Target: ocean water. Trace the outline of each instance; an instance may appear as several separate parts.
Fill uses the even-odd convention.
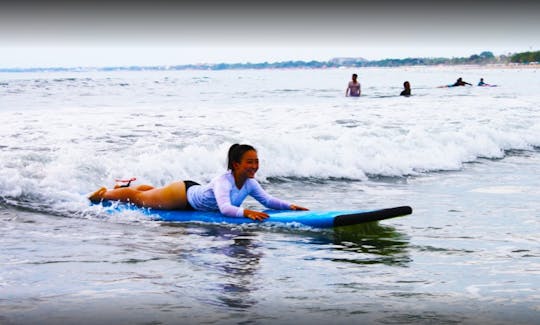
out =
[[[540,84],[538,69],[500,69],[477,67],[369,68],[365,69],[181,71],[90,71],[51,73],[0,73],[0,324],[328,324],[539,324],[540,314]],[[312,209],[366,209],[410,205],[414,214],[364,225],[331,230],[258,225],[238,226],[192,223],[178,224],[154,222],[135,212],[113,215],[87,203],[86,195],[101,186],[112,186],[116,178],[137,177],[137,184],[163,185],[181,178],[204,182],[225,171],[227,148],[237,142],[255,145],[262,163],[257,177],[269,193]],[[438,88],[460,77],[474,85],[481,77],[499,87]],[[352,73],[359,73],[363,97],[345,98],[345,89]],[[405,79],[411,82],[413,97],[398,96]],[[243,206],[261,208],[251,198]]]

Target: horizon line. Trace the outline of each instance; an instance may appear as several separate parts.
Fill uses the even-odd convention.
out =
[[[46,67],[42,66],[20,67],[20,66],[0,68],[0,72],[16,72],[47,71],[56,70],[61,71],[90,70],[125,70],[138,69],[161,70],[178,70],[194,68],[194,69],[201,68],[214,69],[218,66],[230,66],[227,68],[224,67],[220,69],[229,69],[234,67],[249,66],[266,65],[270,68],[272,65],[276,65],[289,63],[306,64],[312,63],[313,64],[333,64],[333,67],[344,67],[351,66],[350,63],[368,63],[388,61],[427,60],[450,60],[469,59],[478,54],[473,54],[466,57],[442,57],[433,56],[423,57],[391,58],[369,60],[362,57],[336,57],[326,60],[305,60],[295,59],[267,62],[269,61],[260,62],[240,62],[196,63],[174,64],[147,64],[140,65],[136,64],[120,65],[101,65],[54,66]],[[533,51],[519,52],[492,56],[495,58],[508,58],[509,56],[521,53],[534,52]],[[490,51],[486,50],[481,52],[480,54],[489,53],[494,54]],[[363,66],[353,66],[357,68]],[[427,64],[418,64],[422,66]]]

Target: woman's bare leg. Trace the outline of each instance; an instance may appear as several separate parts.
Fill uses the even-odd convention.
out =
[[[156,188],[144,191],[140,191],[139,193],[140,206],[150,207],[158,209],[174,210],[175,209],[185,209],[187,202],[187,198],[185,184],[183,181],[177,181],[160,188]]]
[[[104,200],[127,202],[133,203],[137,206],[171,210],[174,209],[184,209],[187,203],[187,199],[185,187],[185,183],[182,181],[178,181],[161,188],[157,188],[147,185],[141,185],[133,188],[127,187],[106,190],[106,188],[102,188],[90,195],[89,198],[94,203]]]
[[[150,185],[141,184],[143,185],[139,185],[131,187],[132,188],[141,191],[145,191],[150,189],[154,189],[154,187]],[[114,186],[114,189],[126,187],[117,184],[117,185]],[[127,187],[129,187],[128,185]]]
[[[135,190],[141,191],[145,191],[150,190],[156,188],[150,185],[146,185],[142,184],[144,185],[140,185],[133,187]]]
[[[127,187],[123,187],[121,188],[117,188],[108,190],[102,194],[101,198],[104,200],[117,201],[135,203],[133,204],[139,205],[139,195],[144,191],[140,191],[133,188]]]
[[[103,194],[108,190],[104,187],[102,187],[90,195],[88,197],[89,200],[94,203],[98,203],[102,200]]]
[[[104,200],[104,195],[107,191],[106,187],[102,187],[88,197],[90,201],[94,203],[99,203],[103,198]],[[154,187],[150,185],[146,185],[142,184],[142,185],[135,186],[130,189],[132,189],[138,191],[145,191],[149,190],[154,189]],[[128,188],[126,187],[122,187],[118,185],[115,185],[113,189],[114,190],[124,188]],[[135,194],[128,194],[128,196],[133,195]],[[121,199],[116,199],[119,200]]]

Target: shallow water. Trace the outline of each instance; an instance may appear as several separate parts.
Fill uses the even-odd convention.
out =
[[[0,324],[113,323],[125,324],[194,323],[227,324],[325,323],[436,324],[537,324],[540,313],[540,185],[539,116],[536,70],[368,69],[360,73],[365,98],[343,98],[349,70],[273,71],[90,73],[63,75],[2,74],[0,116],[5,127],[0,130]],[[99,186],[112,184],[114,178],[137,176],[139,181],[160,185],[182,177],[205,181],[224,170],[224,153],[232,142],[249,142],[258,147],[262,162],[258,177],[268,192],[314,209],[371,208],[410,205],[415,211],[409,216],[334,230],[282,227],[159,223],[133,213],[110,216],[87,204],[85,195]],[[481,76],[501,86],[494,88],[436,89],[459,75],[470,82]],[[413,98],[394,96],[405,77],[412,82]],[[245,206],[260,207],[250,199]]]

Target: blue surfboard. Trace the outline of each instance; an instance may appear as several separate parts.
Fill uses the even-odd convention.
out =
[[[412,208],[408,206],[400,206],[391,208],[372,210],[342,210],[320,211],[265,210],[270,215],[263,223],[298,224],[316,228],[328,228],[339,227],[377,221],[412,214]],[[107,209],[105,210],[112,213],[130,210],[136,210],[154,220],[169,222],[197,222],[237,224],[262,223],[248,218],[236,217],[227,217],[218,212],[196,211],[170,210],[164,210],[145,208],[141,208],[132,204],[104,202],[100,203]]]

